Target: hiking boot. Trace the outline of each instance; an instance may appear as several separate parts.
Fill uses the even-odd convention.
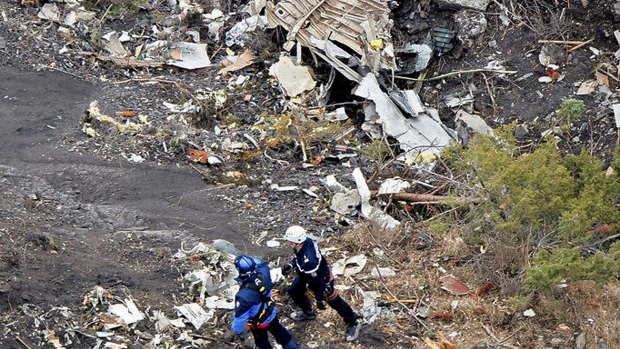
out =
[[[353,341],[357,339],[362,325],[362,319],[358,318],[354,324],[347,325],[346,332],[346,341]]]
[[[316,319],[316,313],[312,310],[308,311],[296,311],[291,313],[290,316],[292,320],[299,321],[312,320]]]

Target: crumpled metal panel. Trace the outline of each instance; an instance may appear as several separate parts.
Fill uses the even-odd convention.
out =
[[[361,61],[376,71],[380,66],[394,67],[390,31],[393,24],[389,17],[390,12],[386,2],[369,0],[284,0],[276,4],[268,2],[266,8],[266,15],[269,26],[274,27],[279,25],[288,31],[285,49],[290,50],[295,41],[299,41],[305,47],[314,47],[311,41],[312,37],[321,40],[328,40],[342,44],[361,56]],[[381,39],[385,49],[377,50],[370,46],[370,40]]]

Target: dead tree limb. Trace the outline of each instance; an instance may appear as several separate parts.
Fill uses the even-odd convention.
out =
[[[430,204],[435,203],[439,204],[456,203],[460,204],[471,203],[475,203],[480,201],[480,198],[455,197],[449,197],[437,195],[426,194],[410,193],[403,192],[399,193],[394,193],[390,194],[394,200],[400,201],[404,201],[414,203],[423,203]],[[371,192],[371,196],[376,198],[379,194],[376,190]]]
[[[394,76],[395,78],[403,80],[414,81],[429,81],[438,80],[449,77],[457,75],[474,73],[485,72],[501,74],[515,74],[519,71],[505,70],[501,70],[486,68],[479,68],[475,69],[465,70],[451,72],[437,76],[422,79],[418,78],[414,78],[402,76]]]
[[[380,282],[384,288],[389,294],[392,298],[396,300],[396,302],[404,308],[407,312],[410,315],[420,324],[421,324],[423,328],[427,329],[428,327],[416,314],[414,310],[411,309],[401,302],[397,296],[388,288],[383,277],[379,268],[376,263],[372,260],[371,260],[378,274]]]

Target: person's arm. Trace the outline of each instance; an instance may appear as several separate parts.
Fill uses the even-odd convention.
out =
[[[309,278],[308,283],[308,287],[311,289],[315,296],[317,303],[323,303],[325,300],[325,289],[326,285],[325,282],[325,278],[320,275],[315,276],[317,277],[313,277]]]

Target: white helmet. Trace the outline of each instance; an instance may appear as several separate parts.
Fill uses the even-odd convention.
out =
[[[303,227],[297,225],[293,225],[288,228],[285,233],[284,238],[289,241],[299,244],[304,242],[305,241],[307,237],[307,233]]]

